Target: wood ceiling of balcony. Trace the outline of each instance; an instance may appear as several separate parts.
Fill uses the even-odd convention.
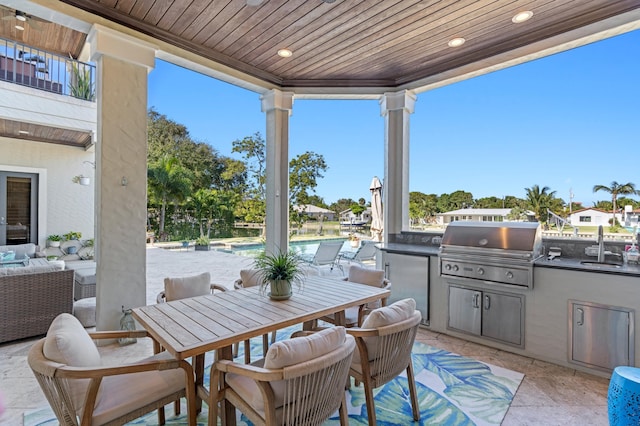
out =
[[[5,137],[17,139],[66,145],[82,148],[88,148],[92,143],[91,133],[71,130],[48,126],[39,125],[16,121],[5,119],[0,119],[0,137]],[[26,134],[20,132],[28,132]]]
[[[281,87],[395,87],[413,82],[473,63],[480,65],[486,59],[602,20],[640,7],[639,0],[598,0],[582,1],[560,0],[460,0],[456,1],[418,0],[338,0],[330,4],[319,0],[266,0],[258,7],[247,6],[244,0],[61,0],[66,3],[192,52]],[[516,13],[525,10],[534,11],[534,17],[525,23],[515,25],[511,20]],[[449,48],[446,42],[455,37],[464,37],[467,43],[457,48]],[[290,58],[280,58],[276,52],[284,47],[294,52]]]

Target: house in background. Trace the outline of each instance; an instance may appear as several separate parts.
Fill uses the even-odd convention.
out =
[[[328,221],[334,221],[335,219],[336,213],[331,210],[322,208],[314,205],[294,205],[292,208],[300,214],[304,214],[313,219],[318,220],[322,219]]]
[[[512,209],[504,208],[487,209],[479,208],[465,208],[443,213],[436,214],[436,224],[443,225],[456,221],[474,221],[495,222],[512,221],[507,218]],[[535,221],[535,213],[531,211],[526,211],[528,221]]]
[[[340,212],[340,225],[343,227],[363,227],[371,222],[371,218],[372,212],[370,207],[368,207],[358,215],[354,214],[351,209],[349,209]]]
[[[569,219],[570,224],[574,227],[587,226],[597,226],[601,225],[605,226],[609,226],[613,215],[612,211],[607,211],[595,208],[585,208],[573,212],[570,214]],[[622,214],[615,214],[618,221],[622,223]]]

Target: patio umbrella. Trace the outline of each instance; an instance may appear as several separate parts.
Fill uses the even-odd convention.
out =
[[[371,229],[372,238],[377,241],[382,241],[383,222],[382,209],[382,184],[377,176],[374,177],[370,185],[371,197],[371,205],[372,215]]]

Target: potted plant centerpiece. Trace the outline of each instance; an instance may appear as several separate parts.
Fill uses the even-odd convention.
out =
[[[268,287],[270,288],[269,297],[274,300],[285,300],[290,298],[292,294],[292,285],[295,284],[298,288],[302,287],[305,274],[303,267],[302,268],[303,260],[296,253],[289,251],[280,251],[275,254],[264,252],[259,255],[256,259],[254,265],[259,272],[261,287],[263,291]]]
[[[356,234],[352,233],[350,233],[348,237],[350,244],[352,248],[358,248],[360,243],[360,239]]]

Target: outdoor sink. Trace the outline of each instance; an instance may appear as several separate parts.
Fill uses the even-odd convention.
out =
[[[585,266],[598,267],[619,268],[622,266],[620,263],[608,262],[588,261],[581,261],[580,263]]]

